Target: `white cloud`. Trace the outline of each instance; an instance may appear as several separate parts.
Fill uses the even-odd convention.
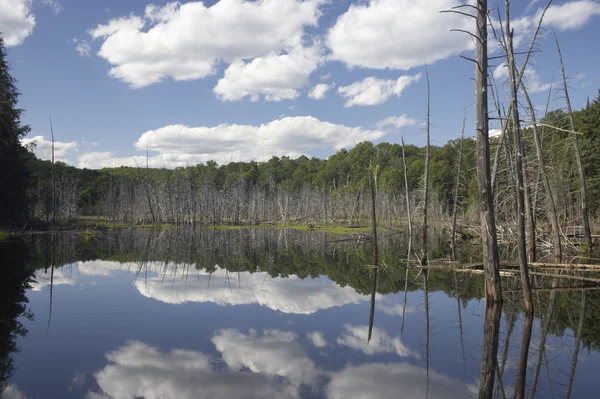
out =
[[[404,346],[398,337],[392,338],[383,330],[373,327],[371,341],[368,341],[368,326],[353,326],[345,324],[344,327],[345,331],[336,341],[338,345],[346,346],[369,355],[381,353],[396,353],[402,357],[412,357],[419,358],[418,354],[410,350]]]
[[[188,80],[201,79],[214,72],[218,62],[235,63],[227,79],[241,84],[236,79],[242,79],[242,92],[248,83],[248,77],[256,69],[261,67],[270,70],[278,64],[289,62],[284,59],[278,59],[272,54],[282,51],[289,51],[303,44],[304,28],[308,26],[316,26],[320,15],[319,7],[324,0],[264,0],[252,2],[241,0],[222,0],[209,7],[199,0],[183,4],[172,2],[163,7],[148,5],[143,17],[132,15],[114,20],[89,31],[92,38],[104,40],[98,55],[113,65],[109,75],[128,83],[133,87],[144,87],[168,78],[176,80]],[[242,60],[257,58],[266,56],[255,63],[245,64]],[[305,72],[309,67],[308,62],[300,68]],[[287,83],[295,78],[286,78]]]
[[[58,1],[56,0],[43,0],[42,3],[48,6],[57,14],[58,14],[61,12],[62,8]]]
[[[537,93],[546,91],[550,89],[552,83],[542,83],[540,79],[539,75],[535,69],[526,68],[524,75],[524,83],[530,93]]]
[[[393,95],[400,97],[405,88],[411,84],[419,81],[421,77],[421,72],[413,76],[402,76],[396,80],[386,80],[373,77],[368,77],[361,81],[355,82],[347,86],[338,87],[338,93],[347,100],[344,107],[351,107],[356,105],[361,106],[368,106],[381,104],[387,101]]]
[[[197,271],[197,278],[184,281],[171,281],[163,275],[157,276],[136,282],[135,286],[142,295],[170,304],[178,304],[190,302],[204,303],[211,302],[221,306],[254,305],[264,306],[273,310],[291,314],[312,314],[324,309],[367,301],[368,297],[360,295],[350,287],[340,287],[329,280],[311,279],[303,280],[294,276],[287,278],[267,278],[262,274],[252,274],[248,272],[239,273],[240,284],[231,284],[231,274],[222,268],[211,275],[202,271]],[[224,290],[225,285],[228,289]]]
[[[74,41],[76,44],[76,51],[83,57],[90,57],[91,53],[91,48],[90,44],[86,41],[85,40],[79,41],[75,39]]]
[[[44,160],[51,160],[52,156],[52,144],[51,140],[46,140],[42,135],[22,139],[22,144],[26,146],[35,144],[33,151],[36,156],[37,157]],[[55,160],[70,163],[65,157],[69,152],[78,150],[78,144],[75,142],[65,142],[55,141],[54,146]]]
[[[496,81],[504,81],[508,79],[509,78],[509,74],[506,62],[503,62],[497,66],[494,70],[493,72],[493,76]]]
[[[5,44],[8,47],[20,45],[32,32],[36,22],[34,16],[31,12],[31,0],[0,0],[0,32],[3,36]]]
[[[327,84],[323,83],[321,83],[316,85],[309,91],[308,96],[313,99],[318,100],[324,99],[328,90],[334,86],[332,85]]]
[[[400,128],[408,126],[415,125],[417,121],[409,117],[405,114],[398,116],[392,116],[378,122],[377,122],[376,126],[379,128],[383,128],[388,126],[392,126],[396,128]]]
[[[277,101],[295,99],[299,94],[297,89],[302,87],[307,83],[309,75],[316,69],[320,60],[319,50],[314,47],[306,47],[298,46],[288,53],[280,54],[273,52],[263,57],[258,57],[249,62],[238,60],[234,61],[225,71],[224,75],[213,90],[221,100],[236,101],[248,96],[254,101],[258,100],[259,96],[263,95],[267,101]]]
[[[292,398],[296,397],[296,388],[276,382],[263,375],[229,370],[222,372],[214,371],[210,358],[198,351],[175,349],[163,353],[159,349],[141,342],[132,341],[105,356],[110,363],[94,375],[101,392],[88,392],[88,398],[143,398],[214,399],[245,398],[259,399]]]
[[[490,138],[495,137],[500,137],[502,133],[502,129],[489,129],[489,136]]]
[[[544,19],[544,25],[558,30],[563,31],[581,28],[590,21],[592,17],[600,15],[600,3],[592,0],[581,0],[579,1],[572,1],[559,5],[553,5],[547,9]],[[543,10],[539,9],[533,19],[536,24]]]
[[[27,397],[16,385],[12,384],[8,384],[5,388],[0,391],[0,397],[3,399],[27,399]]]
[[[55,268],[53,275],[51,268],[46,272],[43,270],[37,270],[34,276],[34,282],[30,283],[32,291],[42,291],[45,287],[49,287],[51,284],[51,280],[53,286],[62,285],[68,285],[72,286],[75,284],[75,280],[70,276],[67,275],[67,271],[63,268]]]
[[[168,126],[142,134],[135,144],[138,150],[143,151],[147,149],[161,153],[149,159],[149,163],[153,166],[161,167],[183,166],[214,160],[220,163],[234,161],[265,160],[274,155],[280,156],[284,155],[295,158],[314,150],[326,148],[337,150],[351,147],[358,142],[377,140],[386,134],[380,130],[364,130],[359,127],[353,127],[321,121],[312,117],[286,117],[259,126],[224,124],[213,127],[191,127],[180,125]],[[78,158],[80,167],[97,168],[125,165],[130,166],[145,165],[146,161],[145,156],[117,158],[111,153],[97,152],[82,155]]]
[[[395,363],[389,364],[375,363],[356,367],[350,366],[339,372],[332,373],[330,382],[326,388],[327,398],[361,399],[373,397],[373,392],[377,393],[377,399],[397,399],[420,398],[426,397],[427,392],[430,399],[458,399],[476,397],[478,392],[477,387],[471,384],[466,384],[449,378],[432,370],[427,373],[426,369],[413,366],[406,363]]]
[[[377,304],[377,309],[387,314],[395,316],[400,316],[404,313],[405,314],[413,313],[416,309],[411,306],[405,306],[401,303],[394,303],[390,304],[385,302]]]
[[[297,337],[294,333],[277,330],[265,330],[262,335],[258,335],[253,329],[246,335],[234,329],[219,330],[211,340],[222,354],[223,359],[230,369],[240,371],[246,368],[254,373],[266,375],[271,378],[278,377],[284,377],[293,387],[299,387],[304,384],[311,385],[315,382],[317,373],[315,363],[307,357],[305,349],[296,342]]]
[[[323,333],[318,331],[314,331],[312,332],[307,334],[307,337],[312,344],[316,347],[319,348],[323,348],[327,346],[327,342],[324,337]]]
[[[461,52],[472,47],[471,39],[466,34],[449,32],[456,28],[470,30],[473,23],[470,19],[454,14],[442,14],[438,11],[447,10],[464,2],[455,0],[431,0],[425,1],[403,0],[371,0],[351,5],[347,12],[338,18],[335,24],[328,32],[326,41],[332,52],[332,58],[343,62],[350,67],[356,66],[379,69],[385,68],[407,70],[420,65],[430,64]]]

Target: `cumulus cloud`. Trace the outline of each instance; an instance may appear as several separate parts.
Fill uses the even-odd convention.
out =
[[[337,344],[349,347],[353,349],[364,353],[370,355],[381,353],[396,353],[402,357],[412,357],[419,358],[418,354],[410,350],[400,341],[399,337],[395,338],[391,338],[385,331],[373,326],[371,342],[368,341],[368,326],[354,326],[345,324],[344,327],[345,332],[336,340]]]
[[[242,283],[236,287],[231,282],[230,273],[223,269],[219,269],[211,275],[200,270],[194,280],[180,281],[171,281],[162,275],[146,279],[142,281],[136,281],[135,286],[142,295],[170,304],[180,304],[190,302],[204,303],[210,302],[223,306],[250,305],[260,305],[280,312],[294,314],[312,314],[320,310],[367,301],[368,297],[360,295],[350,287],[341,287],[328,280],[314,279],[303,279],[293,276],[286,278],[269,278],[265,280],[265,276],[261,274],[252,274],[248,272],[241,272],[238,277]],[[223,291],[223,286],[231,285],[229,289]],[[169,283],[165,284],[166,279]]]
[[[161,154],[150,158],[149,163],[154,166],[163,167],[184,166],[214,160],[220,163],[235,161],[265,160],[274,155],[280,156],[284,155],[295,158],[318,149],[329,148],[335,150],[351,147],[358,142],[377,140],[386,134],[380,130],[364,130],[359,127],[353,127],[321,121],[313,117],[288,117],[257,126],[247,125],[224,124],[213,127],[192,127],[180,125],[172,125],[146,132],[138,139],[135,145],[138,150],[144,151],[148,148]],[[110,167],[123,165],[133,166],[145,164],[146,160],[145,156],[118,158],[111,153],[98,152],[81,155],[79,159],[79,167],[95,168]]]
[[[577,29],[581,28],[590,21],[592,17],[600,15],[600,3],[593,0],[581,0],[579,1],[572,1],[557,5],[556,4],[549,7],[544,18],[544,25],[562,31]],[[543,10],[539,9],[534,18],[534,23],[539,20]]]
[[[409,117],[405,114],[398,116],[392,116],[378,122],[377,122],[376,126],[379,128],[384,128],[388,126],[392,126],[396,128],[400,128],[408,126],[415,125],[417,121]]]
[[[421,77],[421,72],[413,76],[402,76],[396,80],[386,80],[373,77],[368,77],[361,81],[355,82],[347,86],[342,86],[338,88],[338,93],[347,100],[344,107],[351,107],[356,105],[361,106],[368,106],[381,104],[385,102],[393,95],[400,97],[403,91],[411,84],[419,81]]]
[[[177,398],[181,399],[194,398],[218,399],[241,398],[296,398],[296,389],[287,385],[278,383],[263,375],[229,370],[225,372],[214,371],[209,357],[198,351],[174,349],[168,352],[162,352],[157,348],[138,341],[132,341],[105,356],[110,363],[94,375],[101,392],[88,392],[88,398],[134,398],[138,397],[151,398]]]
[[[471,40],[467,35],[450,33],[450,30],[456,28],[470,30],[472,22],[467,18],[452,14],[439,14],[440,10],[448,10],[464,2],[455,0],[432,0],[424,1],[402,0],[371,0],[351,5],[346,13],[340,16],[333,27],[328,31],[326,41],[332,52],[332,58],[343,62],[350,67],[354,66],[378,69],[394,69],[407,70],[420,65],[430,64],[461,52],[472,47]]]
[[[321,83],[316,85],[310,90],[308,94],[309,98],[310,98],[317,100],[325,99],[327,91],[334,85],[324,84],[326,83]]]
[[[33,145],[33,151],[36,156],[37,157],[44,160],[51,160],[52,156],[52,144],[51,140],[47,140],[41,135],[29,138],[25,138],[21,141],[24,146],[29,146]],[[76,142],[65,142],[55,141],[54,146],[55,160],[70,163],[65,157],[72,151],[78,151],[78,146]]]
[[[258,57],[249,62],[241,60],[236,60],[225,70],[224,77],[219,80],[213,91],[221,100],[236,101],[248,96],[253,101],[257,101],[261,95],[268,101],[294,100],[299,94],[297,89],[306,85],[309,76],[317,67],[320,59],[319,50],[314,47],[306,47],[298,46],[288,53],[280,54],[273,52],[263,57]]]
[[[265,330],[262,335],[258,335],[256,331],[252,330],[246,335],[235,329],[226,329],[217,332],[212,340],[217,350],[221,352],[223,359],[230,369],[240,371],[246,368],[252,372],[265,375],[269,377],[282,377],[293,386],[298,387],[304,384],[311,385],[316,381],[317,372],[314,362],[309,359],[304,348],[296,342],[297,337],[294,333],[277,330]]]
[[[20,45],[32,32],[36,22],[34,16],[31,12],[31,0],[0,0],[0,27],[6,47],[10,47]]]
[[[256,86],[249,80],[258,69],[271,70],[284,64],[293,77],[278,78],[288,83],[299,80],[298,73],[289,64],[291,60],[275,55],[281,51],[289,52],[303,44],[304,28],[308,26],[316,26],[320,15],[319,7],[324,0],[265,0],[252,2],[243,0],[222,0],[209,7],[199,0],[186,3],[172,2],[162,7],[151,5],[147,7],[143,16],[131,15],[112,20],[89,31],[92,38],[104,40],[98,55],[113,65],[109,75],[128,83],[133,87],[144,87],[161,81],[166,78],[177,80],[188,80],[201,79],[213,73],[218,62],[233,63],[232,68],[219,88],[219,94],[227,93],[234,97]],[[303,60],[301,76],[312,67],[311,61]],[[256,62],[246,63],[242,60],[255,58]],[[268,84],[277,84],[269,79]],[[257,92],[266,95],[271,93]]]
[[[307,334],[307,337],[312,344],[316,347],[319,348],[323,348],[327,346],[327,342],[325,338],[323,333],[318,331],[314,331],[312,332]]]
[[[350,366],[339,372],[332,373],[330,381],[326,389],[328,398],[341,399],[353,399],[368,398],[373,396],[373,392],[377,392],[377,398],[385,399],[412,398],[419,398],[426,397],[427,392],[430,399],[453,399],[477,397],[478,390],[476,386],[455,380],[431,370],[427,373],[426,369],[413,366],[406,363],[395,363],[389,364],[375,363],[356,367]]]

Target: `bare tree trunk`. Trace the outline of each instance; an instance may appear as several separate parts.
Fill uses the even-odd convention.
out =
[[[517,188],[517,222],[519,253],[519,257],[521,273],[521,279],[524,298],[525,310],[527,314],[533,313],[533,307],[530,283],[528,273],[527,248],[526,241],[525,208],[524,191],[523,168],[522,164],[523,158],[523,148],[519,116],[517,92],[517,84],[515,74],[516,69],[514,56],[513,43],[513,32],[510,27],[510,0],[506,0],[506,30],[507,46],[508,64],[512,95],[511,102],[514,134],[515,162],[515,173]]]
[[[499,269],[499,260],[493,198],[493,194],[490,179],[489,126],[488,113],[488,93],[487,89],[488,73],[487,40],[487,0],[477,0],[476,33],[477,37],[476,44],[476,136],[478,160],[477,166],[481,223],[483,250],[483,259],[485,274],[486,298],[487,302],[502,302],[502,296]]]
[[[539,165],[540,173],[545,192],[546,198],[547,213],[551,223],[554,242],[555,258],[557,263],[562,262],[562,249],[560,233],[560,229],[558,221],[554,199],[546,171],[545,159],[543,153],[542,146],[538,130],[534,107],[529,96],[528,91],[525,86],[521,86],[524,95],[528,105],[532,122],[532,127],[534,139]]]
[[[526,220],[528,244],[527,246],[528,250],[529,262],[536,262],[536,222],[535,211],[531,194],[531,180],[526,166],[525,165],[524,171],[525,197],[525,206],[527,210]],[[526,153],[524,143],[523,144],[523,158],[526,165]]]
[[[584,171],[582,163],[578,137],[577,137],[573,113],[569,96],[564,64],[560,47],[555,33],[554,35],[558,53],[560,59],[564,93],[567,106],[573,143],[579,175],[581,188],[581,209],[584,228],[584,232],[588,249],[592,249],[593,245],[589,220],[587,197],[587,189]]]
[[[407,208],[408,228],[408,232],[409,236],[408,240],[407,261],[411,258],[412,234],[412,226],[410,201],[408,187],[407,171],[407,167],[405,155],[405,146],[403,136],[401,136],[402,152],[403,165],[404,169],[404,173],[405,191]]]
[[[464,134],[466,119],[466,108],[465,111],[462,126],[461,132],[461,136],[459,148],[459,156],[457,168],[457,174],[455,191],[454,195],[453,214],[452,218],[451,237],[451,243],[452,259],[456,261],[456,249],[455,251],[456,243],[456,227],[457,221],[458,201],[461,176],[462,153]]]
[[[51,171],[52,187],[52,223],[55,224],[56,222],[56,189],[55,166],[55,145],[52,121],[50,117],[51,137],[52,142],[51,149],[51,159],[52,167]]]
[[[424,200],[423,215],[422,238],[422,247],[423,253],[421,265],[426,266],[428,265],[428,256],[427,233],[428,223],[427,223],[429,199],[429,195],[428,191],[429,185],[430,152],[430,85],[428,71],[426,67],[427,93],[427,108],[426,131],[426,150],[425,159],[424,182]]]
[[[538,35],[546,12],[550,6],[553,0],[549,0],[542,13],[539,20],[528,50],[518,75],[517,86],[517,90],[521,86],[523,77]],[[498,170],[499,156],[499,150],[497,150],[492,177],[492,188],[494,188],[494,184],[496,179],[496,175]],[[504,139],[503,138],[506,132],[509,123],[505,123],[501,128],[500,144],[503,144]],[[512,108],[509,108],[506,116],[506,120],[510,119],[512,110]],[[497,36],[492,24],[492,30],[498,41],[501,39]],[[501,43],[506,52],[506,43]],[[502,122],[502,116],[498,111],[500,117]],[[490,25],[492,21],[490,17]],[[500,15],[498,15],[498,16],[500,20]]]

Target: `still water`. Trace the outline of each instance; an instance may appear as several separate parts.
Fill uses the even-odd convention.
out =
[[[439,271],[426,273],[405,269],[406,236],[384,233],[380,243],[382,265],[378,273],[370,340],[371,291],[373,275],[371,246],[329,234],[282,230],[129,230],[90,235],[69,234],[36,236],[0,245],[1,329],[0,340],[0,390],[3,398],[294,398],[477,398],[480,386],[483,347],[486,312],[482,276]],[[523,387],[526,397],[553,398],[597,398],[600,391],[600,297],[597,290],[567,290],[573,283],[556,279],[534,280],[536,312],[528,341],[516,279],[504,279],[505,297],[503,308],[498,310],[497,348],[494,397],[512,397]],[[445,252],[443,236],[433,237],[434,258]],[[524,385],[516,376],[526,370]],[[530,347],[523,353],[525,340]]]

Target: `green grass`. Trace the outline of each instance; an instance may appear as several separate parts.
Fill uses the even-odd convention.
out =
[[[10,233],[6,231],[0,230],[0,242],[8,240],[8,239],[11,235]]]

